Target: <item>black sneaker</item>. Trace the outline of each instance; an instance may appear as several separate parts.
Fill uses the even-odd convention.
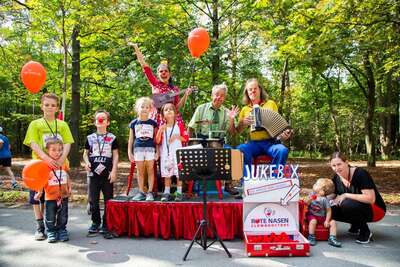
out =
[[[238,190],[234,188],[230,185],[225,184],[224,191],[230,194],[231,195],[238,195],[239,193],[239,191]]]
[[[357,239],[356,238],[356,243],[362,244],[366,244],[370,243],[371,239],[372,241],[372,236],[373,234],[369,230],[365,232],[360,232]]]
[[[112,233],[110,231],[106,230],[103,234],[103,237],[106,239],[113,239],[114,237]]]
[[[328,239],[328,244],[335,247],[340,247],[342,246],[341,242],[336,239],[336,236],[330,235]]]
[[[44,232],[46,230],[42,229],[37,229],[37,231],[35,233],[34,237],[36,241],[41,241],[46,239],[47,238]]]
[[[172,197],[171,194],[167,193],[165,193],[162,195],[161,202],[163,202],[172,201]]]
[[[311,234],[309,234],[308,239],[309,242],[311,246],[315,246],[317,243],[315,235]]]
[[[348,230],[348,234],[353,235],[353,236],[358,235],[360,230],[359,226],[357,226],[353,224],[351,224],[351,226]]]
[[[108,230],[106,226],[103,226],[99,228],[99,233],[102,234],[106,233]]]
[[[89,234],[91,234],[98,233],[99,231],[99,225],[93,223],[89,228],[88,230]]]

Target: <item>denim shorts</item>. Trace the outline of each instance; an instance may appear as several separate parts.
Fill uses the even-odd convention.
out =
[[[135,147],[134,150],[134,160],[137,161],[150,161],[155,160],[155,148],[151,147]]]

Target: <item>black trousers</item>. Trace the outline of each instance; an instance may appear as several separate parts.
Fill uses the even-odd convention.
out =
[[[106,202],[113,198],[113,184],[108,181],[108,176],[99,176],[95,175],[90,177],[89,188],[89,200],[91,212],[91,218],[93,223],[99,226],[103,220],[103,226],[107,228],[106,217]],[[104,202],[104,210],[103,217],[101,220],[100,207],[100,192],[104,193],[103,194]]]
[[[340,206],[332,206],[332,219],[337,221],[346,222],[351,224],[361,229],[368,227],[366,222],[372,222],[373,214],[372,210],[371,205],[350,199],[345,199]]]

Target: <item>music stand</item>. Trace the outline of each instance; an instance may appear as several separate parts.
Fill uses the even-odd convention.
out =
[[[203,184],[203,217],[187,250],[182,260],[185,261],[194,243],[195,242],[201,246],[204,251],[217,241],[219,241],[221,245],[227,253],[228,257],[232,257],[230,253],[218,235],[215,229],[211,229],[214,235],[214,239],[211,243],[207,244],[207,229],[208,225],[207,214],[207,194],[206,190],[207,180],[227,180],[231,179],[231,149],[215,148],[191,149],[183,149],[177,149],[177,160],[180,180],[202,180]]]

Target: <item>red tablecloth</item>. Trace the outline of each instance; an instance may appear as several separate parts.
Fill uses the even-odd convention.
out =
[[[202,202],[196,202],[167,203],[155,202],[121,202],[110,200],[107,205],[107,221],[109,229],[119,235],[125,234],[136,237],[143,236],[149,236],[160,237],[164,239],[168,239],[172,237],[176,239],[192,239],[198,226],[198,222],[202,219]],[[221,239],[226,240],[237,238],[243,238],[243,208],[241,202],[207,202],[207,210],[209,225],[216,230]],[[208,230],[208,236],[213,237],[212,231]]]

